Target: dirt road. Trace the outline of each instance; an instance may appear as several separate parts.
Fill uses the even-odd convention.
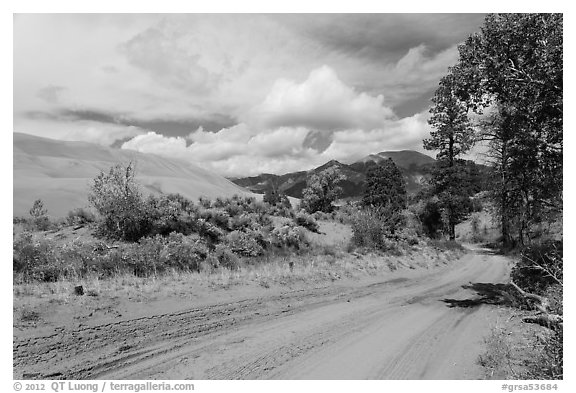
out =
[[[499,284],[506,281],[509,271],[509,261],[503,257],[475,250],[453,265],[431,272],[398,274],[395,278],[384,282],[359,283],[296,291],[226,303],[98,325],[67,329],[48,336],[14,339],[14,378],[39,379],[91,379],[95,378],[116,379],[477,379],[483,375],[477,363],[478,356],[483,350],[483,340],[490,332],[490,325],[496,317],[495,308],[489,304],[497,301]]]

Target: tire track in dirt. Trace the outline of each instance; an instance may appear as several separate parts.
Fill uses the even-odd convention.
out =
[[[475,322],[481,308],[470,310],[450,310],[440,299],[447,296],[471,296],[462,286],[472,280],[502,281],[507,273],[507,263],[500,257],[476,255],[465,257],[450,269],[442,269],[411,280],[402,277],[382,282],[351,286],[334,286],[289,292],[265,298],[248,299],[227,303],[58,332],[52,335],[14,340],[14,378],[111,379],[176,379],[193,378],[197,379],[326,378],[433,378],[447,370],[437,366],[433,356],[441,353],[448,358],[463,356],[450,348],[450,340],[465,326],[470,334],[478,336]]]

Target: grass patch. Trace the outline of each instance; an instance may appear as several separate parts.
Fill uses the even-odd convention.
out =
[[[513,311],[507,318],[502,320],[493,327],[490,335],[485,338],[486,350],[478,359],[479,364],[485,369],[485,379],[508,380],[558,380],[563,379],[563,348],[562,344],[563,336],[562,331],[554,332],[536,325],[523,323],[521,318],[527,314],[523,311]],[[510,313],[509,308],[505,313]]]

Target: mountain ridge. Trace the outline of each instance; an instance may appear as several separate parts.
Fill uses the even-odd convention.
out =
[[[267,174],[242,178],[230,178],[231,181],[256,193],[263,193],[268,189],[273,188],[289,196],[296,198],[302,198],[302,192],[306,185],[306,179],[311,175],[319,172],[330,167],[336,167],[346,178],[340,184],[343,190],[342,198],[354,198],[362,195],[367,171],[371,167],[380,163],[386,159],[392,159],[399,168],[405,179],[407,191],[414,194],[421,188],[427,167],[431,166],[436,160],[430,156],[411,150],[402,150],[400,151],[387,151],[371,154],[351,164],[345,164],[335,160],[331,160],[320,166],[307,171],[294,172],[281,175]]]

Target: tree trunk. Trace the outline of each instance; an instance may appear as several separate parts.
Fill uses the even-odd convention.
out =
[[[449,241],[455,241],[455,228],[454,211],[453,207],[449,207]],[[454,138],[452,133],[449,139],[449,150],[448,154],[449,158],[449,166],[451,169],[454,165],[454,142],[455,144]],[[453,173],[450,174],[453,176]]]
[[[510,227],[508,199],[508,193],[507,189],[508,185],[508,170],[507,165],[508,161],[507,148],[507,140],[503,137],[500,156],[501,162],[500,161],[501,171],[501,198],[500,202],[501,216],[501,228],[503,240],[503,248],[508,249],[512,247],[512,239],[510,231]]]
[[[512,281],[510,281],[510,285],[517,290],[524,299],[532,301],[532,304],[541,314],[523,317],[523,321],[529,323],[535,323],[555,331],[559,329],[563,328],[563,315],[551,314],[549,309],[550,305],[549,299],[543,296],[533,294],[525,291]]]
[[[510,226],[507,209],[506,200],[505,196],[502,197],[501,212],[501,229],[503,241],[503,248],[506,249],[510,248],[512,245],[510,230]]]

